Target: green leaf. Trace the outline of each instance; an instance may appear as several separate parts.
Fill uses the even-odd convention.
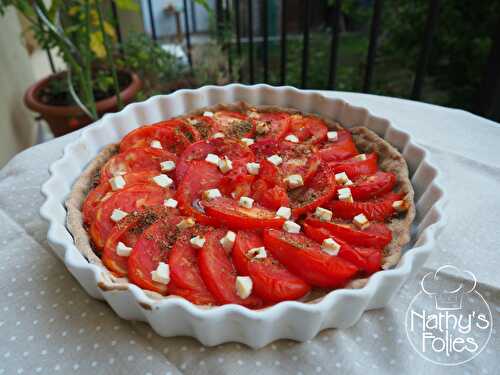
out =
[[[115,0],[115,2],[118,8],[122,10],[138,12],[140,8],[138,4],[133,0]]]

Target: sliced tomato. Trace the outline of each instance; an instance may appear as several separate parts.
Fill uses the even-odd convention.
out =
[[[280,186],[284,187],[285,185],[282,178],[280,169],[275,165],[268,161],[269,160],[264,159],[259,163],[260,165],[259,171],[258,178],[263,180],[269,184],[267,185],[274,186]]]
[[[216,111],[213,117],[214,120],[218,125],[220,129],[226,136],[234,138],[239,139],[243,137],[251,137],[253,133],[252,125],[248,118],[246,114],[240,112],[226,111]]]
[[[178,157],[174,154],[165,150],[150,148],[146,147],[144,148],[133,148],[113,156],[107,161],[101,169],[100,176],[100,183],[104,184],[108,182],[110,178],[116,175],[124,175],[132,172],[153,171],[161,172],[161,168],[160,163],[169,160],[176,162]]]
[[[290,114],[283,112],[261,112],[263,113],[258,113],[258,115],[252,118],[253,129],[256,134],[255,138],[259,141],[263,141],[270,140],[279,141],[287,134],[289,126],[289,120]],[[267,126],[268,130],[265,134],[259,134],[255,130],[257,126],[262,124],[263,122]]]
[[[102,249],[108,237],[116,223],[110,219],[114,209],[119,209],[125,212],[130,213],[143,210],[146,208],[162,205],[165,199],[172,197],[174,193],[173,190],[162,188],[158,186],[146,184],[138,184],[114,193],[111,197],[103,202],[99,207],[96,213],[95,218],[90,227],[89,232],[94,243],[98,249]]]
[[[250,231],[238,231],[235,243],[232,252],[232,259],[237,271],[239,275],[249,275],[253,282],[253,289],[256,295],[265,301],[274,303],[286,300],[294,300],[302,297],[310,291],[310,286],[301,279],[291,273],[268,252],[266,259],[254,259],[246,255],[250,249],[264,246],[261,235]]]
[[[353,141],[352,136],[350,132],[346,130],[337,131],[338,136],[337,140],[327,143],[319,150],[319,154],[322,160],[327,162],[344,160],[352,157],[359,153]]]
[[[218,167],[205,161],[194,160],[191,163],[184,177],[178,187],[176,196],[181,212],[188,216],[194,217],[198,223],[209,225],[213,225],[217,222],[205,214],[204,209],[200,202],[203,191],[219,187],[220,182],[223,177],[222,173],[218,169]]]
[[[360,160],[355,157],[343,161],[337,162],[333,162],[329,163],[334,173],[338,173],[345,172],[351,180],[363,175],[371,175],[376,173],[378,169],[377,160],[377,156],[374,152],[366,155],[366,160]]]
[[[326,164],[322,164],[317,172],[305,186],[291,190],[287,193],[290,199],[290,206],[292,210],[293,217],[298,217],[303,214],[312,211],[317,207],[322,206],[332,199],[336,192],[336,188],[334,175]]]
[[[282,226],[285,220],[275,216],[275,212],[269,210],[254,203],[253,208],[247,208],[239,206],[238,202],[229,198],[222,197],[209,201],[203,201],[202,204],[207,215],[213,218],[217,221],[233,229],[252,229],[272,227],[273,228],[278,228]]]
[[[309,225],[327,229],[332,235],[353,245],[360,246],[383,248],[392,240],[392,234],[390,230],[386,225],[379,223],[372,223],[366,228],[362,230],[354,226],[351,222],[338,219],[328,222],[309,217],[304,221]]]
[[[378,171],[374,175],[368,176],[362,176],[355,180],[354,179],[354,184],[350,186],[352,197],[356,200],[365,200],[382,195],[391,191],[396,183],[396,176],[392,173],[388,172],[384,172]]]
[[[120,144],[120,152],[123,152],[129,149],[139,147],[149,147],[152,141],[156,140],[160,142],[163,149],[171,152],[175,154],[179,154],[191,143],[182,130],[186,125],[183,121],[176,119],[167,122],[154,125],[144,126],[136,129],[128,133],[122,140]]]
[[[297,174],[302,176],[304,183],[306,183],[316,172],[320,164],[321,160],[317,154],[315,147],[307,144],[297,144],[289,142],[282,142],[280,145],[280,151],[279,155],[282,157],[283,161],[279,166],[280,172],[283,177]]]
[[[208,139],[214,134],[220,131],[219,125],[214,121],[212,117],[197,115],[199,116],[192,116],[182,119],[187,123],[195,128],[199,135],[200,139]]]
[[[251,195],[255,201],[264,207],[273,210],[277,210],[282,206],[289,207],[289,198],[286,190],[284,187],[277,185],[273,185],[267,182],[263,179],[258,178],[252,185],[252,193]]]
[[[266,248],[271,252],[273,256],[292,272],[301,278],[309,284],[320,287],[330,287],[335,288],[342,287],[358,273],[358,268],[350,262],[338,257],[329,255],[322,251],[319,244],[302,234],[295,234],[273,229],[264,229],[264,243]]]
[[[145,289],[154,291],[162,294],[166,294],[168,289],[167,285],[153,281],[151,272],[157,269],[159,262],[168,263],[168,255],[177,238],[177,230],[176,226],[183,218],[179,216],[173,216],[157,222],[144,231],[137,241],[128,259],[128,277],[131,282]]]
[[[389,192],[377,198],[375,198],[365,201],[356,201],[352,202],[333,200],[326,205],[326,207],[332,210],[335,217],[346,219],[350,219],[359,214],[364,214],[369,220],[378,221],[383,221],[397,214],[392,205],[394,201],[402,200],[403,194],[393,193],[395,192]]]
[[[207,141],[202,140],[194,143],[189,146],[183,151],[179,157],[175,170],[176,176],[176,181],[179,185],[182,180],[190,166],[190,163],[195,160],[204,160],[209,153],[215,153],[215,148],[212,144]]]
[[[296,115],[292,115],[289,119],[289,129],[290,133],[296,135],[300,141],[309,143],[314,144],[322,142],[327,136],[328,128],[324,121],[317,117],[309,116]]]
[[[239,200],[240,197],[245,196],[251,196],[251,191],[252,185],[255,179],[255,176],[247,174],[246,168],[242,165],[239,167],[233,168],[232,170],[225,174],[221,181],[219,188],[222,194],[230,196],[234,199]]]
[[[261,161],[266,159],[268,157],[279,153],[279,144],[276,140],[272,139],[266,139],[264,140],[259,140],[252,144],[250,148],[253,152],[257,161]]]
[[[236,292],[236,281],[237,273],[231,261],[226,252],[220,243],[220,239],[226,234],[226,230],[217,229],[209,232],[205,237],[205,244],[202,249],[198,251],[198,262],[202,277],[208,289],[220,304],[226,304],[231,303],[238,304],[252,308],[257,308],[262,306],[262,300],[252,294],[247,298],[243,299],[238,296]]]

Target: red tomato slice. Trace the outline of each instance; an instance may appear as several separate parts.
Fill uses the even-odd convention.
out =
[[[194,143],[189,146],[184,150],[180,156],[176,165],[175,171],[176,175],[176,181],[179,185],[182,180],[190,166],[190,163],[194,160],[204,160],[209,153],[215,153],[215,147],[207,141],[202,140]]]
[[[221,131],[219,125],[210,117],[197,115],[199,116],[192,116],[182,119],[187,123],[195,128],[199,135],[199,139],[208,139],[214,134]]]
[[[292,210],[293,217],[298,217],[303,214],[312,211],[317,207],[322,206],[332,199],[336,192],[335,179],[333,174],[326,164],[322,164],[317,172],[307,184],[306,186],[294,189],[289,191],[288,195],[290,199],[290,206]]]
[[[279,141],[287,134],[289,126],[289,120],[290,114],[283,112],[270,112],[266,113],[260,113],[255,117],[252,118],[253,129],[256,134],[255,138],[259,141],[265,141],[270,140]],[[268,130],[264,135],[259,135],[255,130],[258,124],[262,124],[260,123],[264,123],[268,126]]]
[[[144,231],[137,241],[128,259],[128,277],[131,282],[145,289],[155,291],[161,294],[166,294],[169,286],[152,280],[151,272],[157,269],[159,262],[168,263],[168,254],[177,238],[177,230],[176,226],[183,218],[179,216],[173,216],[157,222]]]
[[[124,189],[115,193],[101,204],[96,212],[95,219],[92,223],[89,230],[90,235],[95,245],[98,249],[102,249],[108,237],[116,223],[111,220],[111,215],[114,209],[119,209],[128,213],[144,210],[146,208],[162,205],[165,199],[172,197],[174,193],[172,190],[162,188],[158,186],[143,184],[139,184]]]
[[[279,155],[282,157],[283,161],[279,166],[280,171],[283,178],[291,175],[298,174],[302,176],[304,183],[306,183],[316,172],[320,164],[321,160],[316,152],[316,148],[307,144],[297,144],[289,142],[282,142],[280,145],[280,151]]]
[[[377,156],[374,152],[366,155],[366,160],[359,160],[355,158],[351,158],[343,161],[337,162],[333,162],[329,163],[334,172],[334,173],[338,173],[345,172],[351,180],[363,175],[371,175],[377,172],[378,168],[377,161]]]
[[[113,156],[107,161],[101,169],[100,176],[100,183],[104,184],[108,182],[110,178],[116,175],[124,175],[132,172],[153,171],[161,172],[161,168],[160,163],[169,160],[176,162],[178,157],[174,154],[165,150],[150,148],[134,148]]]
[[[226,304],[231,303],[238,304],[252,308],[257,308],[262,306],[262,302],[258,297],[251,295],[245,299],[240,298],[236,292],[236,271],[231,261],[226,252],[220,243],[220,239],[226,234],[226,230],[217,229],[209,232],[205,237],[205,244],[198,254],[198,262],[202,277],[208,289],[220,304]]]
[[[264,229],[264,242],[265,246],[272,254],[277,259],[290,271],[301,278],[309,284],[320,287],[330,287],[335,288],[342,287],[358,273],[358,268],[351,263],[339,257],[329,255],[321,250],[320,245],[302,234],[294,234],[272,229]]]
[[[245,196],[250,196],[252,185],[255,179],[255,176],[247,174],[246,169],[244,166],[234,168],[224,176],[221,181],[219,188],[222,194],[233,197],[233,199],[239,200],[240,197]]]
[[[253,208],[248,208],[240,207],[237,201],[229,198],[222,197],[209,201],[203,201],[202,204],[205,209],[206,214],[214,219],[230,228],[237,229],[275,228],[279,228],[284,224],[284,219],[275,216],[275,212],[262,207],[254,203]]]
[[[290,133],[296,135],[301,142],[307,142],[313,144],[319,143],[323,141],[327,136],[328,128],[324,121],[316,117],[308,116],[296,115],[292,115],[289,119],[289,127]]]
[[[346,130],[337,130],[338,138],[336,141],[326,143],[319,151],[319,154],[322,160],[327,162],[344,160],[356,155],[358,151],[353,141],[352,136],[350,132]]]
[[[352,245],[383,248],[392,240],[392,234],[389,228],[383,224],[379,223],[372,223],[366,228],[362,230],[358,229],[350,222],[339,219],[329,222],[323,221],[310,217],[305,220],[306,223],[314,227],[325,228],[335,237],[345,241]]]
[[[164,123],[140,127],[128,133],[122,140],[120,144],[120,152],[123,152],[129,149],[139,147],[149,147],[153,140],[159,140],[164,150],[170,151],[175,154],[179,154],[191,143],[182,130],[186,125],[183,121],[175,119]],[[195,140],[193,135],[193,141]]]
[[[393,202],[402,199],[403,194],[393,193],[395,192],[390,192],[377,198],[374,198],[367,201],[357,201],[351,202],[335,200],[328,203],[326,207],[332,210],[334,214],[334,217],[345,219],[351,219],[355,216],[362,213],[370,220],[377,221],[384,221],[397,213],[392,206]]]
[[[204,209],[200,202],[202,192],[209,189],[218,188],[223,177],[222,173],[218,169],[218,167],[205,161],[200,161],[196,160],[191,162],[190,166],[178,187],[176,195],[180,210],[186,215],[194,217],[199,223],[207,225],[213,225],[217,222],[212,218],[208,217],[203,210]]]
[[[396,176],[392,173],[378,171],[374,175],[368,176],[362,176],[355,180],[353,185],[350,186],[352,197],[356,200],[365,200],[382,195],[391,191],[396,183]]]
[[[243,137],[251,137],[253,133],[252,125],[249,120],[247,115],[243,113],[239,112],[223,111],[217,111],[213,117],[214,121],[219,125],[220,131],[224,133],[226,136],[234,138],[239,139]]]
[[[253,183],[252,188],[252,193],[251,195],[256,202],[265,207],[272,210],[278,210],[281,206],[285,207],[289,207],[289,198],[286,191],[284,187],[276,185],[272,185],[262,179],[258,179]]]
[[[299,278],[291,273],[281,264],[276,261],[268,251],[266,259],[251,259],[246,255],[250,249],[265,246],[260,235],[254,232],[246,231],[238,231],[235,243],[232,252],[232,259],[239,275],[249,275],[253,282],[253,289],[255,294],[267,302],[275,303],[286,300],[294,300],[302,297],[310,291],[309,285]]]
[[[263,140],[260,140],[251,145],[250,148],[253,152],[257,161],[261,161],[266,159],[266,158],[275,154],[279,154],[279,145],[277,141],[273,139],[267,139]]]

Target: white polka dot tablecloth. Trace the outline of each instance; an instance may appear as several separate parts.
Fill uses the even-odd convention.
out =
[[[0,171],[0,252],[0,374],[147,374],[156,375],[179,374],[345,374],[349,373],[392,374],[500,374],[498,355],[500,347],[497,331],[500,319],[500,125],[461,111],[401,100],[367,95],[331,92],[326,94],[345,99],[356,105],[367,107],[372,113],[391,119],[395,125],[411,133],[417,142],[426,148],[443,173],[449,200],[446,207],[448,223],[438,236],[437,245],[423,270],[406,283],[387,308],[366,312],[353,328],[328,330],[308,342],[279,341],[259,350],[252,350],[240,344],[226,344],[208,348],[189,338],[161,338],[144,323],[121,320],[104,302],[91,299],[52,253],[46,239],[47,226],[38,213],[43,198],[39,187],[48,177],[48,165],[61,156],[63,146],[76,137],[77,133],[34,147],[18,155]],[[435,364],[441,353],[423,353],[418,345],[419,331],[408,335],[405,323],[408,311],[434,310],[434,306],[415,297],[421,292],[420,281],[424,275],[448,264],[473,273],[477,279],[476,293],[484,298],[491,310],[490,339],[486,342],[488,329],[474,329],[465,333],[481,345],[481,351],[473,358],[455,366]],[[439,286],[448,290],[465,278],[464,273],[442,272]],[[464,295],[463,313],[479,314],[482,301]],[[449,365],[455,358],[451,355],[445,358]],[[417,348],[411,341],[416,338]]]

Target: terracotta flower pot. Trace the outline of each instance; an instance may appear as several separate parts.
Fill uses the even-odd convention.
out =
[[[57,137],[68,133],[85,126],[93,122],[78,106],[65,106],[49,105],[40,101],[40,91],[47,86],[50,80],[58,79],[66,73],[61,72],[49,76],[35,83],[29,87],[25,94],[24,99],[25,105],[30,109],[40,114],[43,119],[47,121],[53,134]],[[142,82],[138,76],[134,73],[128,73],[131,77],[131,83],[124,89],[120,93],[121,98],[124,105],[132,102],[142,86]],[[96,108],[99,116],[109,112],[116,112],[118,109],[116,95],[96,102]]]

